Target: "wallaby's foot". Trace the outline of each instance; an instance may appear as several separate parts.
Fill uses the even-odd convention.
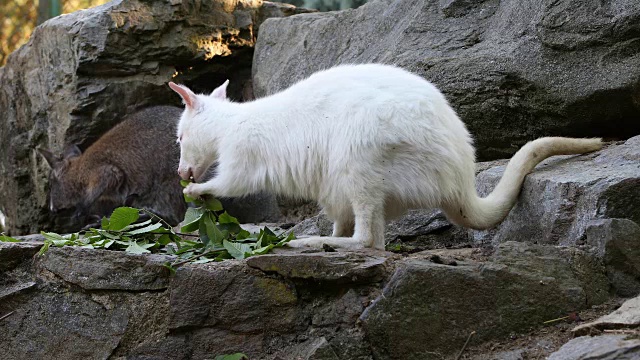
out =
[[[286,244],[290,247],[298,248],[309,247],[318,249],[322,249],[324,244],[337,248],[349,249],[353,250],[358,249],[363,249],[364,247],[363,243],[356,239],[349,237],[311,237],[302,239],[292,240]]]

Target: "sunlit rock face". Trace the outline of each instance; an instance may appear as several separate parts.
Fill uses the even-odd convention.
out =
[[[77,144],[83,150],[127,115],[141,108],[156,105],[180,105],[179,98],[165,85],[170,80],[187,84],[197,92],[208,92],[230,78],[229,94],[236,100],[251,98],[250,69],[259,24],[269,17],[290,15],[299,12],[295,7],[256,0],[192,0],[146,1],[112,1],[101,6],[53,18],[36,28],[29,42],[10,56],[5,67],[0,69],[0,110],[4,119],[0,124],[0,209],[7,217],[7,230],[14,235],[36,232],[49,226],[47,203],[47,177],[50,169],[36,151],[37,147],[48,148],[60,154],[66,145]]]

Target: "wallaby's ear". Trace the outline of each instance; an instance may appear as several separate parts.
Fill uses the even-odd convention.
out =
[[[183,101],[186,106],[191,108],[195,108],[198,100],[196,94],[191,91],[190,89],[183,85],[179,85],[169,81],[170,88],[176,92],[182,97]]]
[[[54,154],[50,151],[46,149],[37,148],[37,150],[44,158],[51,168],[54,168],[58,162],[58,160]]]
[[[87,187],[87,199],[89,203],[91,203],[101,196],[103,193],[117,191],[123,183],[125,179],[125,175],[118,167],[111,165],[103,165],[93,172]]]
[[[226,80],[223,84],[218,87],[212,92],[210,96],[218,99],[225,100],[227,99],[226,90],[230,80]]]
[[[71,144],[73,145],[68,145],[65,149],[63,156],[64,159],[67,159],[75,157],[80,156],[82,152],[79,147],[75,144]]]

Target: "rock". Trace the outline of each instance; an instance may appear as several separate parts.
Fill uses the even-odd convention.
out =
[[[498,353],[499,354],[495,354],[495,359],[506,360],[523,360],[525,359],[524,354],[525,354],[524,350],[520,349],[520,350],[507,351]]]
[[[301,12],[288,6],[253,0],[189,0],[154,2],[139,0],[119,1],[53,18],[36,28],[28,43],[10,55],[5,66],[0,69],[0,82],[7,84],[0,89],[0,111],[6,117],[0,126],[0,175],[0,210],[7,217],[6,232],[16,235],[38,232],[46,227],[48,220],[47,207],[47,176],[50,170],[35,149],[40,146],[59,154],[67,144],[77,144],[84,150],[101,135],[129,114],[140,108],[156,105],[179,105],[179,98],[165,85],[170,80],[187,84],[196,91],[205,93],[230,78],[229,92],[233,98],[240,100],[243,92],[250,83],[250,70],[258,26],[268,16],[286,16]]]
[[[405,359],[437,359],[458,352],[472,331],[476,331],[474,342],[482,341],[507,335],[511,332],[538,325],[567,313],[606,299],[607,282],[595,263],[591,268],[579,271],[592,276],[588,279],[574,273],[579,266],[566,258],[561,249],[550,247],[531,247],[525,244],[508,243],[503,245],[494,262],[459,262],[454,266],[434,263],[423,259],[413,258],[398,264],[394,274],[379,297],[365,310],[360,319],[376,358]],[[593,288],[600,284],[605,288]]]
[[[385,241],[393,247],[397,247],[402,250],[409,250],[413,251],[454,246],[462,246],[471,244],[470,237],[464,229],[455,226],[449,222],[440,210],[411,210],[407,214],[396,220],[387,223],[385,231]],[[317,215],[306,219],[295,225],[290,231],[300,238],[307,236],[332,236],[333,224],[323,211]]]
[[[346,282],[376,282],[382,280],[386,273],[389,260],[386,256],[379,256],[348,252],[334,252],[332,253],[295,253],[271,254],[247,258],[247,265],[265,272],[278,274],[286,278],[345,283]]]
[[[614,5],[593,0],[579,3],[571,0],[549,2],[538,0],[525,4],[492,0],[464,1],[374,0],[357,9],[337,12],[307,14],[286,18],[268,19],[260,29],[252,70],[255,95],[260,97],[279,91],[317,71],[340,64],[377,62],[397,65],[414,72],[431,81],[443,91],[475,137],[479,157],[483,159],[507,157],[528,140],[544,135],[607,136],[626,138],[640,133],[639,108],[640,54],[637,50],[640,12],[635,0],[621,0]]]
[[[408,252],[412,252],[429,249],[452,248],[470,246],[474,243],[466,230],[453,224],[447,220],[443,212],[437,209],[435,210],[410,210],[407,214],[396,220],[389,222],[386,227],[385,234],[385,240],[387,244],[387,249],[394,251]]]
[[[136,255],[105,250],[85,249],[73,247],[65,247],[63,248],[50,248],[39,262],[42,269],[50,272],[67,282],[81,287],[86,290],[116,290],[145,291],[167,289],[169,282],[170,271],[163,264],[172,260],[171,256],[157,255]]]
[[[317,215],[304,220],[299,223],[292,228],[291,228],[290,232],[293,232],[297,237],[312,236],[318,235],[321,236],[331,236],[333,229],[333,222],[328,218],[324,212]]]
[[[21,263],[30,259],[39,251],[42,246],[42,243],[23,242],[14,243],[4,242],[0,242],[0,274],[12,270]]]
[[[306,352],[300,357],[305,360],[339,360],[339,358],[326,339],[323,337],[312,342]]]
[[[439,250],[403,256],[376,251],[310,253],[289,249],[280,249],[272,254],[216,263],[183,265],[172,277],[161,264],[171,257],[155,255],[131,255],[121,252],[66,247],[49,249],[46,255],[26,258],[0,276],[0,316],[11,314],[0,322],[0,345],[4,360],[53,357],[73,360],[97,357],[108,358],[200,359],[241,352],[253,359],[351,359],[355,360],[429,358],[431,352],[449,355],[458,352],[470,330],[478,330],[474,342],[499,338],[511,332],[527,331],[543,322],[589,306],[606,294],[607,281],[598,262],[585,261],[581,250],[505,242],[492,258],[477,258],[471,249]],[[0,244],[0,257],[17,250],[16,244]]]
[[[636,328],[640,326],[640,296],[635,298],[628,300],[617,310],[594,321],[580,325],[572,330],[577,336],[587,335],[591,333],[594,329],[599,331],[607,329]]]
[[[537,274],[539,279],[539,285],[546,286],[545,276],[551,275],[557,281],[561,282],[566,292],[574,292],[576,296],[583,297],[586,304],[599,304],[605,301],[608,297],[609,282],[604,274],[605,270],[598,259],[585,251],[570,247],[542,246],[510,241],[499,245],[491,259],[492,262],[509,266],[510,271]]]
[[[621,296],[634,296],[640,293],[640,249],[637,242],[640,238],[640,226],[636,222],[625,219],[603,219],[601,220],[594,220],[590,222],[586,230],[586,243],[596,249],[599,255],[603,260],[607,269],[607,275],[617,294]]]
[[[605,335],[603,336],[592,337],[586,336],[576,338],[563,345],[561,349],[549,356],[548,360],[609,360],[636,359],[640,357],[640,339],[629,338],[625,335]]]
[[[0,343],[3,349],[3,359],[11,359],[46,358],[50,357],[70,359],[95,358],[107,358],[118,347],[120,340],[125,333],[129,322],[129,313],[122,307],[115,307],[108,309],[98,302],[90,301],[89,295],[73,292],[69,293],[59,292],[58,293],[38,294],[21,302],[13,308],[14,313],[0,323]],[[4,314],[8,309],[4,306],[0,306],[0,311]]]
[[[494,228],[487,231],[472,231],[471,235],[477,244],[495,244],[506,241],[522,241],[541,244],[584,245],[586,241],[588,228],[594,226],[593,220],[606,219],[627,219],[640,224],[640,209],[634,205],[640,202],[640,167],[637,162],[640,158],[640,135],[619,144],[611,145],[599,152],[578,156],[558,156],[547,159],[525,178],[524,185],[517,202],[505,220]],[[477,181],[479,193],[484,196],[492,190],[501,177],[504,170],[503,165],[489,169],[479,174]],[[595,240],[591,240],[591,245],[595,245]]]
[[[295,288],[281,280],[262,276],[257,272],[246,271],[246,265],[238,262],[226,262],[216,266],[201,267],[197,266],[186,266],[178,270],[172,284],[170,302],[171,308],[169,328],[174,329],[214,326],[223,328],[238,333],[253,333],[273,329],[287,330],[295,326],[299,320],[297,307],[298,297]]]

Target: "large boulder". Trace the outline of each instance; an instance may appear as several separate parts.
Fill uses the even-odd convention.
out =
[[[229,91],[234,99],[241,100],[250,82],[250,68],[259,24],[268,17],[292,15],[301,11],[291,6],[268,3],[258,0],[177,0],[167,1],[117,0],[98,7],[53,18],[36,28],[28,43],[9,56],[6,66],[0,69],[0,112],[4,117],[0,130],[0,211],[7,216],[6,229],[13,234],[37,232],[47,225],[46,199],[48,167],[36,151],[37,147],[49,148],[59,154],[67,144],[76,144],[84,150],[107,130],[138,108],[155,105],[179,104],[179,98],[165,84],[171,80],[189,85],[192,89],[202,92],[210,91],[225,80],[230,79]]]
[[[635,0],[620,0],[611,2],[562,0],[558,1],[535,0],[523,2],[490,0],[476,1],[454,0],[375,0],[357,9],[337,12],[308,14],[265,21],[256,45],[253,70],[254,90],[257,96],[264,96],[281,90],[317,71],[340,64],[377,62],[397,65],[423,76],[442,90],[474,135],[480,159],[507,157],[526,141],[543,135],[608,136],[626,138],[640,133],[640,40],[640,8]]]
[[[620,218],[640,223],[640,210],[636,205],[640,200],[640,135],[618,144],[611,144],[599,152],[578,156],[557,156],[548,159],[538,166],[526,178],[517,202],[505,220],[495,228],[487,231],[474,232],[473,236],[478,243],[494,242],[498,243],[510,240],[534,242],[542,244],[583,245],[589,241],[596,245],[597,237],[589,239],[587,230],[594,226],[599,226],[598,219]],[[497,166],[480,173],[477,180],[479,193],[484,196],[492,190],[502,176],[505,166]]]
[[[173,276],[163,263],[175,259],[165,255],[136,255],[113,251],[76,248],[51,248],[42,256],[34,255],[42,243],[0,243],[0,259],[12,259],[11,263],[0,267],[0,344],[4,359],[63,358],[72,360],[89,358],[208,359],[224,354],[243,352],[253,359],[440,359],[432,354],[453,355],[460,349],[470,331],[478,330],[473,343],[495,339],[540,326],[543,322],[606,300],[608,284],[601,265],[583,250],[505,242],[492,257],[475,258],[472,250],[424,252],[405,257],[374,250],[351,252],[311,252],[298,249],[279,249],[273,254],[217,263],[183,265]]]
[[[589,256],[579,251],[517,243],[507,243],[501,245],[495,258],[490,262],[458,261],[454,263],[441,264],[421,259],[413,259],[400,263],[379,297],[368,307],[360,318],[376,358],[391,359],[441,359],[460,350],[471,332],[476,331],[475,341],[484,341],[502,336],[562,316],[567,312],[602,302],[607,298],[607,283],[597,262],[589,260]]]

